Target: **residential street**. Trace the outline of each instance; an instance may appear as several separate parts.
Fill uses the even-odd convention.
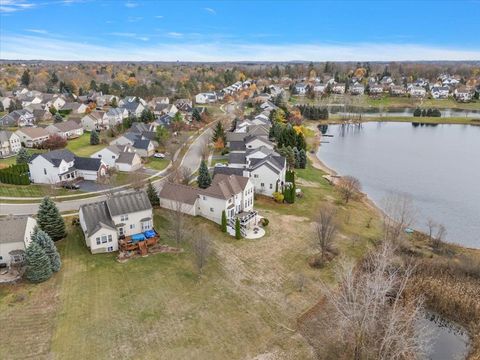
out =
[[[192,172],[196,171],[200,165],[202,152],[203,147],[208,141],[212,133],[212,129],[207,129],[193,142],[187,151],[182,161],[182,166],[190,168]],[[31,203],[29,204],[0,204],[0,215],[7,215],[11,214],[18,215],[28,215],[37,213],[39,203]],[[96,197],[92,197],[84,199],[72,200],[57,202],[58,207],[61,212],[70,211],[77,211],[81,205],[105,199],[105,195],[101,195]],[[159,185],[165,179],[162,179],[157,181],[155,185]]]

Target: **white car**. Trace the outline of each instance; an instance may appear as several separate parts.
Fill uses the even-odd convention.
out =
[[[163,159],[165,158],[165,154],[161,153],[155,153],[153,156],[156,158]]]

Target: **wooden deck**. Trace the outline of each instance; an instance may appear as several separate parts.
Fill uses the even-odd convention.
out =
[[[119,245],[120,251],[138,251],[142,255],[146,255],[148,251],[148,248],[158,243],[160,237],[157,231],[155,229],[156,236],[146,239],[142,241],[132,242],[132,237],[128,236],[123,239],[119,240]]]

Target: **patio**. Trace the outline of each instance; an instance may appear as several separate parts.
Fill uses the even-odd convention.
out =
[[[236,219],[239,219],[241,227],[241,233],[244,238],[249,239],[257,239],[263,237],[265,234],[265,230],[261,227],[260,222],[263,217],[259,215],[257,211],[251,211],[249,212],[242,212],[237,214],[232,218],[229,219],[229,224],[228,233],[233,236],[235,236],[235,225]]]

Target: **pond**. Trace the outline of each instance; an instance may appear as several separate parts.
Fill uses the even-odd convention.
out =
[[[317,155],[326,165],[334,169],[341,175],[352,175],[359,179],[363,189],[373,201],[381,207],[383,199],[391,193],[404,193],[412,199],[418,215],[415,225],[417,229],[425,231],[427,220],[431,219],[444,225],[447,230],[446,240],[469,247],[480,248],[480,126],[458,125],[425,125],[406,123],[381,123],[372,122],[359,125],[330,125],[322,131],[334,137],[323,137],[321,146]]]
[[[431,338],[430,342],[430,347],[427,353],[427,358],[433,360],[456,360],[465,359],[468,353],[468,343],[469,339],[464,329],[450,322],[445,320],[433,313],[427,313],[425,317],[419,320],[419,325],[421,328],[426,330]]]

